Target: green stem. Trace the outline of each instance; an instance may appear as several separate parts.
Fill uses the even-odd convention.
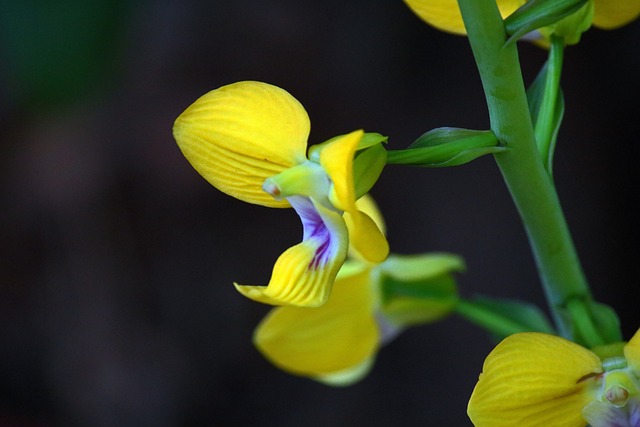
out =
[[[505,44],[506,35],[502,18],[494,0],[458,0],[483,85],[490,116],[491,130],[510,149],[494,156],[524,224],[550,308],[560,333],[569,338],[573,338],[571,318],[564,308],[573,297],[587,300],[592,297],[576,253],[554,186],[537,150],[517,50],[516,43]]]
[[[503,315],[487,307],[483,307],[468,301],[460,299],[456,305],[455,312],[462,317],[483,328],[491,332],[501,336],[507,336],[521,332],[527,332],[531,331],[531,327],[520,323],[509,317]]]

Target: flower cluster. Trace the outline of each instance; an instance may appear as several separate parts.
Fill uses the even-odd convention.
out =
[[[303,242],[285,251],[278,259],[268,286],[235,285],[239,292],[256,301],[277,305],[259,325],[254,336],[256,347],[273,363],[286,371],[333,385],[349,384],[362,378],[371,366],[379,348],[406,327],[436,321],[452,311],[457,301],[457,290],[451,274],[464,268],[460,257],[446,254],[428,254],[412,256],[389,255],[382,216],[367,193],[378,177],[385,163],[384,137],[358,130],[305,149],[310,128],[308,116],[299,102],[283,89],[262,82],[246,81],[221,87],[204,95],[187,108],[175,121],[173,132],[180,149],[195,169],[216,188],[240,200],[269,207],[292,207],[298,214],[303,225]]]

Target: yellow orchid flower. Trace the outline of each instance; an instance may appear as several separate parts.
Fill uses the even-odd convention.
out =
[[[404,0],[411,10],[425,22],[440,30],[465,36],[466,32],[458,5],[457,0]],[[593,9],[592,25],[602,29],[613,29],[623,26],[636,19],[640,14],[640,0],[591,0],[583,9],[588,10]],[[503,17],[506,18],[521,6],[525,4],[527,0],[497,0],[497,4]],[[541,31],[543,37],[548,37],[547,31]]]
[[[506,338],[491,352],[485,361],[482,373],[471,397],[467,413],[476,427],[489,426],[493,427],[510,426],[528,427],[541,426],[584,427],[588,422],[591,427],[640,426],[640,329],[629,342],[610,345],[589,350],[560,337],[539,333],[519,333]]]
[[[243,81],[212,90],[198,99],[177,118],[173,127],[173,134],[183,154],[195,169],[216,188],[240,200],[264,206],[282,208],[293,207],[300,217],[303,225],[303,239],[301,243],[286,250],[275,263],[268,286],[249,286],[234,284],[240,293],[256,301],[277,305],[320,306],[328,300],[334,279],[347,254],[349,239],[344,216],[356,223],[352,241],[366,258],[373,262],[383,261],[388,253],[388,243],[371,219],[355,207],[356,198],[353,173],[353,157],[364,132],[360,130],[338,137],[322,145],[312,161],[306,157],[307,140],[310,130],[310,121],[304,108],[293,96],[279,87],[257,81]]]
[[[328,302],[321,307],[315,308],[286,306],[274,308],[261,322],[254,333],[254,342],[259,351],[276,366],[292,374],[303,376],[331,385],[349,385],[363,378],[371,368],[378,350],[408,326],[433,322],[449,314],[457,301],[455,283],[444,280],[451,272],[462,269],[462,261],[456,256],[445,254],[430,254],[411,256],[390,255],[383,263],[369,263],[355,250],[350,253],[353,259],[346,262],[339,272]],[[405,282],[405,290],[411,288],[414,292],[388,299],[384,294],[384,278]],[[357,201],[358,208],[374,219],[380,229],[384,229],[381,217],[371,197],[365,196]],[[425,287],[424,281],[434,280],[437,285],[425,285],[439,295],[434,298],[412,298],[416,290]]]

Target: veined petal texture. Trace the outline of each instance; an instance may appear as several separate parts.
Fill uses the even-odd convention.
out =
[[[198,99],[181,114],[174,123],[173,134],[182,152],[195,169],[208,181],[221,191],[246,202],[272,207],[289,207],[285,200],[277,201],[262,190],[262,183],[268,178],[306,160],[306,146],[310,128],[308,115],[300,103],[285,90],[266,83],[251,81],[244,81],[225,86],[209,92]]]
[[[307,308],[286,306],[273,309],[257,328],[254,337],[255,344],[267,359],[282,369],[298,375],[313,377],[322,380],[338,373],[344,376],[346,371],[354,368],[355,372],[372,358],[378,346],[379,334],[373,314],[374,306],[374,298],[370,281],[370,268],[363,264],[363,268],[352,270],[344,275],[342,270],[336,281],[330,298],[326,304],[317,308]],[[358,379],[351,376],[350,381]]]
[[[490,354],[485,361],[483,371],[471,397],[468,408],[468,414],[476,427],[538,427],[558,426],[569,427],[582,427],[586,425],[581,413],[582,409],[594,398],[588,377],[603,372],[599,358],[588,350],[568,340],[554,336],[540,333],[518,333],[503,340]]]
[[[267,287],[257,286],[235,285],[239,292],[255,301],[277,305],[290,305],[308,307],[316,307],[325,304],[329,297],[336,276],[346,257],[348,245],[348,234],[345,223],[339,213],[309,198],[298,196],[288,198],[291,204],[299,215],[303,224],[303,242],[290,248],[279,257],[274,266],[271,279]]]

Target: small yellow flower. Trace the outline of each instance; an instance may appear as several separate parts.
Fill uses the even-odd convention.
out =
[[[286,306],[274,308],[260,323],[254,334],[254,343],[261,353],[276,366],[292,374],[307,377],[331,385],[349,385],[363,378],[372,366],[378,350],[405,328],[412,325],[434,322],[449,314],[458,300],[454,281],[447,282],[446,277],[462,268],[462,261],[456,256],[445,254],[428,254],[412,256],[390,255],[383,263],[369,263],[355,250],[350,253],[353,259],[346,262],[338,274],[329,301],[321,307],[315,308]],[[384,294],[384,278],[404,282],[404,289],[413,291],[403,295],[390,297]],[[363,197],[358,202],[358,207],[375,219],[379,227],[383,229],[382,219],[370,197]],[[435,297],[415,298],[415,292],[427,288]],[[432,286],[430,280],[438,283]]]
[[[293,207],[300,217],[303,225],[303,241],[284,252],[275,263],[269,284],[265,286],[234,285],[242,294],[257,301],[277,305],[318,306],[327,302],[336,274],[346,258],[349,240],[345,216],[355,224],[352,242],[369,261],[380,262],[388,255],[388,243],[371,218],[357,210],[353,171],[354,155],[364,133],[360,130],[338,137],[320,146],[310,161],[306,154],[310,123],[307,113],[299,102],[285,90],[262,82],[242,81],[213,90],[199,98],[175,120],[173,134],[182,152],[195,169],[211,184],[227,194],[249,203],[280,208]]]
[[[592,427],[623,426],[636,426],[640,421],[639,401],[640,395],[640,330],[627,344],[616,344],[589,350],[560,337],[539,333],[519,333],[506,338],[491,352],[485,361],[482,373],[471,397],[468,408],[468,414],[475,426],[500,427],[512,426],[527,427],[541,426],[585,427],[588,421]],[[624,424],[608,424],[608,419],[624,419]]]
[[[443,31],[465,36],[466,32],[458,5],[457,0],[404,0],[414,13],[424,21],[434,27]],[[594,7],[593,25],[602,29],[613,29],[623,26],[636,19],[640,14],[640,0],[590,0],[591,4],[587,7]],[[527,0],[498,0],[497,4],[504,19],[524,4]]]

